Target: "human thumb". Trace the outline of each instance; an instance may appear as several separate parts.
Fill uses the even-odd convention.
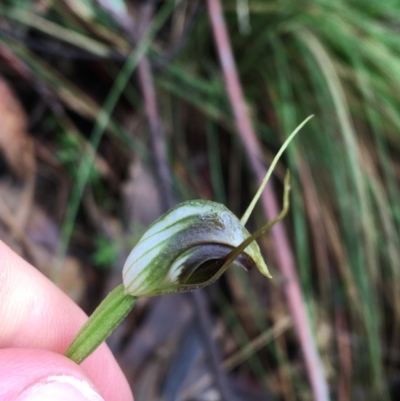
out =
[[[34,349],[11,348],[11,349],[0,349],[0,400],[5,401],[52,401],[56,400],[61,401],[102,401],[104,400],[80,367],[68,359],[61,355],[49,351]]]

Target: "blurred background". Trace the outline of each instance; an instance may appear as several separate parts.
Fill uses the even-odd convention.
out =
[[[400,283],[399,256],[400,194],[400,3],[395,0],[180,0],[168,1],[146,0],[2,0],[0,7],[0,238],[40,270],[90,314],[109,291],[120,283],[124,260],[146,226],[179,201],[198,198],[214,200],[228,206],[236,215],[242,216],[270,162],[287,136],[309,115],[314,115],[285,153],[247,226],[251,232],[273,218],[281,208],[282,182],[287,167],[292,173],[291,211],[282,224],[258,240],[274,279],[263,278],[258,271],[246,272],[233,268],[209,288],[192,293],[142,299],[108,342],[127,377],[137,401],[300,400],[400,400]]]

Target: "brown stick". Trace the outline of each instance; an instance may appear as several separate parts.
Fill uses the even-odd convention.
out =
[[[166,158],[164,135],[163,128],[159,114],[150,63],[146,55],[138,62],[138,72],[139,80],[142,91],[149,128],[151,140],[151,145],[153,152],[155,172],[161,196],[160,199],[163,204],[163,209],[168,210],[176,203],[171,189],[172,185],[171,175]]]
[[[312,334],[296,270],[294,257],[283,224],[278,224],[271,230],[275,244],[277,262],[285,284],[284,288],[294,325],[304,356],[305,362],[315,401],[329,401],[328,385],[324,376],[322,363]],[[241,88],[222,11],[220,0],[207,0],[209,14],[215,42],[223,72],[229,98],[236,120],[237,129],[246,151],[249,162],[258,182],[261,182],[266,172],[262,162],[261,148],[247,113],[243,94]],[[270,184],[263,193],[261,200],[265,215],[269,220],[275,217],[280,211],[272,188]]]

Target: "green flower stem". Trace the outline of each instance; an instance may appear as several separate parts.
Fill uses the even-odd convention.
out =
[[[108,295],[96,309],[72,341],[65,353],[68,358],[79,364],[91,354],[112,332],[127,315],[133,307],[137,298],[126,293],[123,285],[121,284],[108,294]]]

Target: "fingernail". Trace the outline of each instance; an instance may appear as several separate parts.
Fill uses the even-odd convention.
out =
[[[19,395],[15,401],[94,401],[105,401],[93,388],[88,382],[77,378],[65,375],[61,376],[52,376],[47,378],[42,381],[37,383],[26,389]]]

